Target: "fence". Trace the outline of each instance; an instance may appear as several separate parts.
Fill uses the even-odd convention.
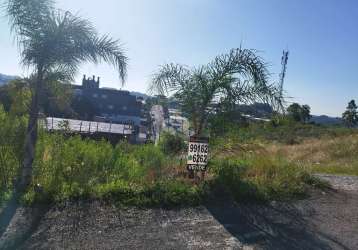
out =
[[[96,133],[121,134],[122,135],[130,135],[133,133],[133,129],[132,125],[126,124],[118,124],[99,122],[68,119],[50,117],[43,119],[39,120],[39,125],[49,131],[54,130],[63,130],[66,125],[71,132],[87,133],[89,134]]]

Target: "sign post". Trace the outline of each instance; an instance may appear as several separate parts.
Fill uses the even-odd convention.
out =
[[[203,174],[206,170],[208,161],[209,145],[209,140],[207,137],[203,137],[191,136],[189,140],[188,150],[187,163],[187,169],[192,177],[193,177],[194,171],[202,171]]]

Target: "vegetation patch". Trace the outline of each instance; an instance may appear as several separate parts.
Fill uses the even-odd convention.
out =
[[[317,180],[313,179],[307,170],[299,167],[281,158],[271,157],[267,155],[262,156],[260,155],[248,154],[241,158],[227,157],[213,162],[212,169],[216,175],[214,183],[224,187],[239,201],[244,200],[255,200],[259,201],[278,200],[286,200],[305,196],[308,186],[320,184]]]
[[[200,182],[186,178],[185,161],[181,158],[185,150],[183,137],[164,134],[158,145],[133,145],[123,142],[113,147],[109,142],[84,139],[79,136],[67,136],[59,133],[49,134],[40,130],[36,151],[32,184],[21,200],[26,204],[37,202],[59,202],[82,199],[98,199],[110,201],[119,205],[152,206],[171,206],[196,205],[221,192],[228,193],[238,201],[247,200],[253,201],[286,200],[304,196],[311,186],[325,187],[325,184],[312,177],[311,172],[355,174],[358,161],[355,155],[358,137],[351,129],[336,129],[306,124],[298,124],[294,127],[281,124],[276,130],[272,124],[250,124],[249,126],[233,129],[224,135],[211,138],[211,158],[205,180]],[[2,111],[1,130],[2,135],[12,135],[7,142],[1,140],[0,157],[6,156],[6,174],[1,178],[2,192],[0,198],[4,202],[9,196],[9,191],[13,189],[13,179],[18,176],[22,156],[22,147],[26,118],[15,116],[11,117],[10,113]],[[270,142],[267,138],[283,136],[283,138],[294,135],[295,140],[299,137],[298,143],[290,144],[276,140]],[[313,136],[302,139],[301,134]],[[292,129],[301,132],[292,133]],[[318,133],[320,139],[314,139]]]

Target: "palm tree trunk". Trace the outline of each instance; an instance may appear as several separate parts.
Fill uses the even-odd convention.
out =
[[[37,81],[36,81],[33,94],[30,108],[28,125],[25,139],[24,148],[24,155],[21,172],[21,178],[17,188],[21,191],[25,190],[30,184],[32,180],[33,163],[35,156],[35,148],[37,140],[38,134],[38,124],[39,102],[39,93],[42,80],[42,74],[38,73]]]
[[[202,136],[202,131],[204,127],[206,118],[205,115],[205,114],[206,113],[202,112],[200,117],[199,118],[197,123],[197,127],[196,136]]]

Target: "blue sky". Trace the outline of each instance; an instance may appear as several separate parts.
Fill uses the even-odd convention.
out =
[[[58,7],[76,12],[91,20],[101,33],[107,33],[122,41],[130,59],[128,80],[125,89],[145,92],[151,76],[162,63],[176,62],[193,66],[207,63],[216,56],[238,46],[242,43],[243,47],[257,49],[270,65],[273,80],[277,80],[281,67],[280,63],[282,50],[288,48],[290,52],[285,88],[292,101],[310,105],[314,114],[324,114],[340,116],[350,99],[358,99],[358,1],[354,0],[172,0],[105,0],[99,1],[77,0],[57,0]],[[7,21],[3,17],[0,21],[0,72],[6,74],[27,75],[18,64],[18,51],[9,32]],[[106,65],[95,66],[88,64],[82,66],[76,82],[79,82],[83,74],[101,76],[103,86],[119,88],[118,76],[112,68]]]

